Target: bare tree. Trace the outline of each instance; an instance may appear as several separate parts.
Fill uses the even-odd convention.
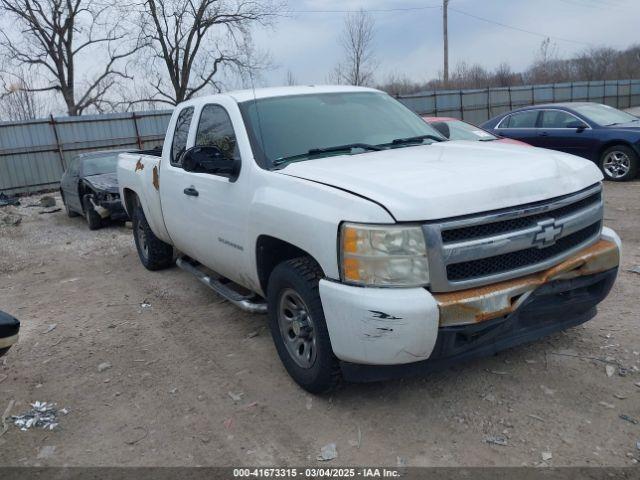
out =
[[[295,76],[291,70],[287,70],[286,78],[284,83],[288,86],[293,86],[298,85],[298,82]]]
[[[0,119],[12,121],[21,121],[44,117],[50,113],[52,105],[42,93],[34,92],[29,86],[34,84],[34,80],[28,72],[24,72],[16,76],[21,78],[21,81],[14,78],[10,79],[6,77],[0,77],[0,87],[4,93],[0,97]]]
[[[114,11],[117,2],[105,3],[113,0],[0,0],[0,14],[8,16],[15,26],[11,33],[0,29],[0,51],[14,68],[26,68],[33,73],[37,73],[41,80],[37,85],[28,85],[12,71],[3,72],[7,75],[18,77],[14,80],[22,85],[26,92],[58,92],[64,100],[68,115],[80,115],[90,107],[100,111],[107,94],[121,79],[128,78],[122,61],[142,48],[139,42],[129,42],[129,32],[120,22],[113,19],[118,17]],[[89,65],[100,65],[90,73]]]
[[[507,87],[516,85],[521,83],[520,75],[514,72],[511,67],[507,62],[502,62],[494,71],[491,77],[490,82],[493,86],[500,87]]]
[[[375,22],[373,15],[361,10],[350,14],[346,17],[342,34],[340,38],[340,43],[344,51],[345,59],[334,69],[333,78],[339,83],[344,83],[358,86],[369,85],[373,82],[375,66],[374,48]]]
[[[277,16],[282,6],[273,0],[145,0],[140,20],[140,25],[145,39],[152,48],[153,61],[149,67],[154,78],[152,82],[153,97],[140,101],[154,101],[173,105],[192,98],[206,88],[220,91],[221,87],[219,79],[224,68],[230,67],[242,74],[265,66],[262,59],[257,59],[251,42],[251,28],[255,25],[268,26]]]

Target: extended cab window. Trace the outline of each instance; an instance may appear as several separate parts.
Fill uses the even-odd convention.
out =
[[[224,108],[218,105],[209,104],[204,107],[201,114],[197,132],[195,146],[214,146],[219,148],[222,152],[225,158],[239,158],[237,143],[235,133],[229,116]]]
[[[186,149],[188,135],[194,111],[193,107],[188,107],[181,111],[177,120],[172,142],[171,155],[170,163],[174,166],[181,167],[181,157]]]
[[[500,123],[499,128],[535,128],[539,112],[535,110],[515,113],[506,118]]]

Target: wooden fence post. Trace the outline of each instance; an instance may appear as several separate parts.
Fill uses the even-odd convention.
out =
[[[132,119],[134,126],[136,137],[138,148],[143,151],[143,145],[142,140],[140,136],[139,129],[137,121],[137,117],[135,112],[132,112]]]
[[[487,87],[487,120],[491,119],[491,94],[490,87]]]
[[[50,116],[50,124],[52,128],[54,135],[55,140],[61,166],[63,172],[66,170],[64,158],[64,153],[62,147],[60,143],[58,132],[56,126],[56,122],[52,114]]]

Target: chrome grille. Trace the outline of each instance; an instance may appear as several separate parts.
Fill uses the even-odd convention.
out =
[[[436,291],[451,291],[478,286],[518,277],[546,269],[562,261],[579,250],[595,242],[599,237],[602,226],[603,210],[602,186],[596,185],[578,193],[546,201],[489,213],[427,224],[423,226],[428,248],[431,282],[431,290]]]

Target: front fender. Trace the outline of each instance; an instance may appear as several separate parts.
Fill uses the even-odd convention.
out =
[[[283,240],[305,251],[314,258],[328,278],[339,279],[338,256],[338,228],[342,221],[349,221],[367,223],[392,224],[394,220],[382,207],[368,200],[338,189],[311,181],[267,171],[258,172],[259,178],[252,199],[249,218],[250,251],[255,251],[258,237],[266,235]],[[257,266],[254,261],[254,271],[257,279]]]

